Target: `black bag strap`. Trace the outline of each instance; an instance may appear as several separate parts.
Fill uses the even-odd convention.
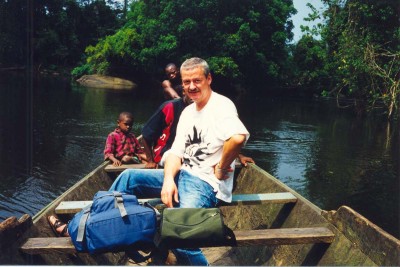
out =
[[[154,210],[154,213],[155,211],[157,222],[157,224],[158,226],[161,220],[161,213],[152,205],[148,202],[144,202],[143,205],[144,206],[148,207]]]
[[[161,224],[162,214],[161,215],[160,211],[147,201],[145,203],[144,201],[142,205],[150,208],[153,209],[156,215],[157,227],[158,230],[156,232],[154,237],[153,242],[154,243],[156,247],[158,247],[160,242],[160,237],[159,228]]]
[[[226,245],[231,246],[237,246],[237,243],[235,235],[232,229],[231,229],[227,226],[224,224],[225,239]]]

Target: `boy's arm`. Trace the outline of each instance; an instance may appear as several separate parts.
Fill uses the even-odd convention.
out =
[[[114,153],[115,147],[114,143],[115,141],[113,137],[112,133],[107,136],[106,143],[104,151],[104,160],[110,160],[113,164],[115,166],[119,166],[121,165],[121,161],[119,161],[116,157],[115,159]]]
[[[104,160],[105,160],[109,159],[112,154],[113,156],[113,139],[111,134],[110,133],[107,137],[105,145],[105,148],[103,154],[104,152]]]

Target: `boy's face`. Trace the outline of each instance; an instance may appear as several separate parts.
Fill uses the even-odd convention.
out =
[[[127,133],[131,131],[133,123],[133,120],[130,118],[126,116],[124,116],[119,120],[117,120],[118,126],[122,132]]]

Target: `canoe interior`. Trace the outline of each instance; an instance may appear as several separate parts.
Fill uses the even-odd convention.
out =
[[[115,179],[115,174],[109,174],[104,171],[105,166],[109,163],[105,162],[98,167],[79,181],[60,196],[36,214],[33,218],[33,226],[15,243],[18,248],[28,237],[55,237],[47,221],[47,216],[55,214],[54,210],[61,201],[83,200],[92,199],[94,194],[100,190],[105,190],[109,188],[113,181],[113,176]],[[10,249],[10,253],[3,253],[0,257],[0,263],[8,264],[23,265],[29,264],[30,265],[112,265],[124,263],[124,253],[108,253],[94,256],[84,253],[75,254],[71,255],[58,253],[42,255],[25,255],[16,251],[13,245]],[[64,217],[63,220],[68,221],[69,217]]]
[[[337,212],[327,212],[323,211],[290,188],[257,166],[253,165],[251,167],[242,169],[236,181],[234,193],[253,193],[292,192],[299,200],[294,204],[269,204],[253,206],[245,206],[222,208],[228,225],[233,229],[246,229],[306,227],[325,226],[332,230],[335,234],[335,241],[331,244],[315,244],[236,248],[225,248],[217,253],[215,248],[212,253],[216,255],[224,255],[223,257],[219,256],[213,264],[218,265],[289,265],[294,266],[309,265],[376,266],[400,266],[400,241],[387,233],[356,212],[347,207],[340,207]],[[324,218],[320,213],[327,214]]]
[[[258,193],[291,192],[299,199],[296,203],[222,207],[225,222],[232,230],[241,230],[290,227],[309,227],[326,226],[335,233],[335,241],[331,244],[308,244],[272,246],[244,247],[236,248],[228,247],[204,249],[204,253],[212,265],[317,265],[388,266],[400,266],[400,241],[396,239],[352,210],[344,206],[335,211],[327,212],[322,210],[254,164],[249,164],[249,166],[241,169],[237,176],[234,190],[235,194]],[[33,219],[33,226],[18,240],[17,245],[6,248],[0,257],[0,264],[35,265],[119,265],[124,263],[126,259],[124,253],[108,253],[94,256],[83,253],[70,255],[57,253],[48,255],[28,256],[16,252],[15,248],[19,245],[28,237],[53,237],[53,233],[48,225],[46,217],[54,212],[55,207],[62,201],[83,200],[90,200],[97,191],[108,189],[116,174],[103,171],[107,163],[104,163],[93,171],[38,213]],[[65,216],[64,220],[70,219]]]

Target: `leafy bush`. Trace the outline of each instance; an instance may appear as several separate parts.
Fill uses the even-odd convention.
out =
[[[87,64],[91,67],[86,70],[92,70],[97,73],[108,73],[123,63],[134,72],[139,69],[153,75],[157,74],[160,68],[171,61],[179,64],[189,57],[196,56],[209,60],[214,73],[234,82],[244,82],[248,84],[269,81],[278,83],[279,71],[285,63],[287,56],[285,45],[286,40],[291,37],[291,30],[293,26],[288,19],[295,11],[290,1],[248,0],[245,5],[242,1],[223,0],[219,1],[200,0],[196,1],[183,0],[167,1],[148,0],[132,2],[126,25],[115,34],[102,39],[94,46],[89,46],[86,50]]]

